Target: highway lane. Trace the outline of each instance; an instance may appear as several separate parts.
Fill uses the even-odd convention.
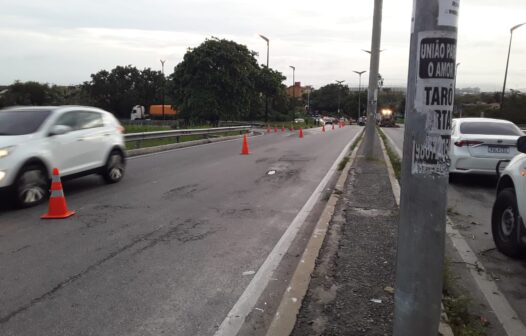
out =
[[[340,153],[361,128],[347,127],[321,133],[320,129],[306,131],[304,140],[287,132],[249,138],[251,156],[240,156],[241,140],[218,143],[134,158],[129,161],[125,179],[117,185],[104,185],[96,175],[64,183],[68,205],[79,212],[67,221],[40,221],[39,216],[47,210],[45,205],[31,209],[0,212],[0,334],[5,335],[180,335],[212,335],[251,280],[252,273],[257,270]],[[268,170],[275,170],[277,174],[267,175]]]
[[[497,251],[491,235],[491,212],[495,198],[496,178],[485,176],[457,176],[449,183],[448,194],[448,214],[455,226],[463,236],[491,276],[496,282],[523,323],[526,323],[526,262],[508,258]],[[400,154],[403,148],[404,128],[381,128],[391,138],[397,147],[396,149]]]

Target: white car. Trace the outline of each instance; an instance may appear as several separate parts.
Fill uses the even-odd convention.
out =
[[[0,192],[21,207],[28,207],[42,202],[48,195],[50,179],[53,168],[59,168],[62,177],[68,178],[95,173],[100,173],[108,183],[115,183],[122,179],[125,169],[125,150],[123,128],[112,114],[97,108],[80,106],[36,107],[13,107],[0,110]]]
[[[492,210],[492,233],[494,241],[499,251],[508,256],[516,258],[526,255],[526,227],[524,221],[526,214],[526,154],[519,154],[511,160],[500,176],[497,186],[497,197]],[[517,139],[517,148],[522,153],[526,153],[526,135]],[[496,167],[497,172],[500,169]]]
[[[451,148],[450,153],[450,174],[495,174],[495,169],[496,165],[499,160],[509,160],[518,154],[516,146],[517,139],[524,134],[515,124],[509,121],[489,118],[460,118],[452,120]]]

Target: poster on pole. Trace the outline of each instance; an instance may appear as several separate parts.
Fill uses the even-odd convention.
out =
[[[412,160],[412,175],[447,175],[449,170],[449,149],[451,137],[451,121],[453,110],[455,90],[454,83],[456,73],[456,47],[457,41],[455,32],[433,31],[419,32],[418,39],[418,52],[417,71],[416,92],[414,105],[416,112],[425,118],[425,137],[420,140],[413,139]]]
[[[439,0],[439,4],[438,23],[439,26],[444,26],[457,27],[458,23],[458,14],[459,10],[460,0]]]

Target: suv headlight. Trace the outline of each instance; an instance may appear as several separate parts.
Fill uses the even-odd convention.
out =
[[[0,148],[0,159],[5,157],[7,156],[13,151],[14,147],[15,146],[12,146],[8,147]]]

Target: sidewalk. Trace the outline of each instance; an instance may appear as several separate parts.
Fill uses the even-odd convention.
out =
[[[350,171],[346,187],[338,203],[312,277],[307,294],[305,297],[292,336],[317,335],[392,335],[394,300],[392,292],[395,279],[396,249],[398,210],[394,198],[380,144],[381,140],[377,137],[375,143],[375,159],[367,160],[363,155],[363,145],[359,148],[358,155]]]

